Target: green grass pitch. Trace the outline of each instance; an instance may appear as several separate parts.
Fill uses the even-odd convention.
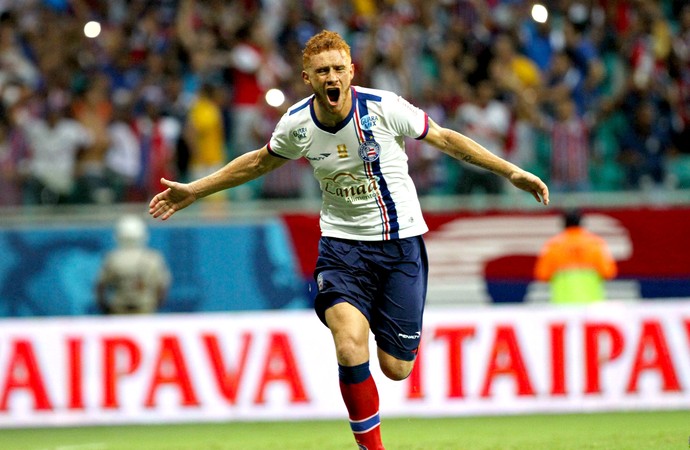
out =
[[[536,450],[583,449],[634,449],[655,450],[688,448],[690,435],[690,410],[684,411],[605,413],[582,414],[491,416],[486,417],[383,419],[382,430],[387,450],[454,450],[523,449]],[[346,421],[311,421],[287,422],[254,422],[121,426],[102,426],[71,428],[0,429],[0,449],[9,450],[235,450],[352,450],[356,448]]]

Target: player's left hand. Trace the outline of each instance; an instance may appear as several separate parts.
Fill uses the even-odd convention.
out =
[[[512,184],[518,188],[523,190],[532,194],[536,201],[548,206],[549,200],[549,191],[547,185],[537,176],[529,172],[520,169],[512,174],[509,179]]]

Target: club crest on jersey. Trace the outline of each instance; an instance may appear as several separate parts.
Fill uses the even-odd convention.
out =
[[[367,131],[373,129],[377,124],[379,117],[375,115],[366,115],[360,118],[360,124],[363,130]]]
[[[379,157],[381,149],[379,144],[375,141],[371,140],[368,140],[361,143],[358,150],[358,153],[361,159],[367,162],[372,162],[376,161]]]

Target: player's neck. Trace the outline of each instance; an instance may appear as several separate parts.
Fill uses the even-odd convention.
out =
[[[330,127],[336,126],[348,117],[351,111],[353,105],[351,89],[346,91],[346,97],[341,107],[336,109],[333,108],[328,105],[323,105],[319,100],[318,97],[314,103],[314,108],[316,117],[321,124]]]

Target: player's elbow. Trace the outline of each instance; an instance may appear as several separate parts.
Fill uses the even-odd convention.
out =
[[[265,174],[285,164],[289,160],[271,154],[266,147],[255,151],[253,157],[252,165],[253,173],[260,175]]]

